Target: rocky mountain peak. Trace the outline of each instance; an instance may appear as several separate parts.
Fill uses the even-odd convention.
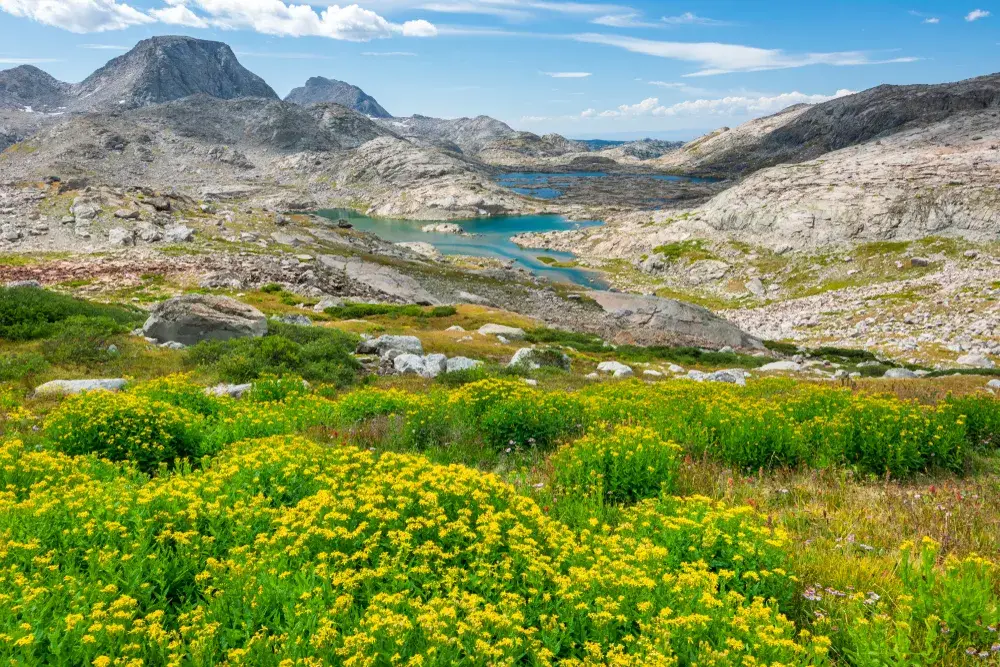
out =
[[[0,108],[10,108],[21,109],[29,107],[35,110],[54,110],[64,105],[69,86],[61,82],[42,70],[32,65],[22,65],[9,69],[0,71]]]
[[[223,43],[179,36],[160,36],[141,41],[129,52],[112,60],[76,87],[77,107],[82,110],[141,107],[165,102],[201,93],[222,99],[249,97],[278,99],[276,93],[259,77],[242,66],[229,46]]]
[[[356,86],[342,81],[316,76],[308,79],[304,86],[293,89],[285,99],[285,101],[304,106],[321,103],[336,103],[370,117],[381,118],[390,118],[391,116],[375,99]]]

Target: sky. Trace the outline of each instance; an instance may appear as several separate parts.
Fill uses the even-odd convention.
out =
[[[142,39],[155,35],[178,34],[228,42],[244,66],[263,77],[282,97],[311,76],[325,76],[357,84],[396,116],[419,114],[448,118],[484,114],[499,118],[517,129],[580,138],[628,139],[647,136],[685,140],[722,126],[732,126],[800,102],[816,103],[881,84],[937,83],[996,72],[1000,47],[1000,0],[928,0],[923,2],[836,0],[813,2],[796,0],[357,0],[356,4],[323,0],[0,0],[0,69],[30,62],[64,81],[77,82]]]

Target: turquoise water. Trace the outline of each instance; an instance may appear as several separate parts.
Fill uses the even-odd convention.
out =
[[[433,223],[412,221],[373,219],[352,210],[337,209],[320,211],[319,215],[334,221],[344,217],[358,230],[374,233],[381,238],[392,243],[422,241],[432,243],[441,253],[491,257],[513,261],[520,266],[556,282],[568,283],[599,289],[607,286],[598,273],[578,268],[561,268],[549,266],[537,260],[538,256],[551,257],[559,261],[571,261],[575,257],[570,253],[543,250],[521,249],[509,240],[511,236],[525,232],[540,232],[569,230],[601,224],[597,222],[574,222],[557,215],[495,217],[453,221],[473,236],[465,236],[421,231],[422,226]]]

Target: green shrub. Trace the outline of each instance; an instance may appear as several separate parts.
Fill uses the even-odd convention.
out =
[[[682,365],[697,365],[756,368],[768,363],[770,359],[731,352],[704,351],[695,347],[643,346],[623,345],[615,348],[615,357],[624,362],[646,362],[661,361],[675,363]]]
[[[682,448],[675,443],[662,440],[654,430],[644,427],[621,426],[609,433],[601,432],[588,435],[559,449],[550,460],[555,483],[570,494],[582,494],[598,500],[615,504],[630,503],[657,496],[662,492],[673,493],[680,460]]]
[[[449,317],[456,314],[457,310],[451,306],[439,306],[428,309],[415,305],[372,304],[358,303],[349,303],[342,306],[328,308],[323,312],[337,319],[360,319],[373,316],[387,316],[393,318],[404,316],[409,317],[421,317],[436,318]]]
[[[27,352],[0,356],[0,382],[20,380],[24,378],[36,375],[46,370],[49,365],[44,356],[35,352]]]
[[[274,283],[270,283],[261,287],[259,291],[270,294],[277,294],[283,292],[283,288],[280,284]]]
[[[582,430],[584,419],[583,407],[577,396],[562,392],[543,392],[532,388],[519,381],[496,379],[489,379],[467,385],[451,394],[448,401],[456,411],[467,432],[479,434],[487,445],[499,451],[510,451],[517,448],[537,447],[542,448],[550,447],[560,439]]]
[[[525,335],[528,342],[539,344],[543,343],[569,346],[581,352],[599,353],[608,351],[610,349],[600,337],[590,334],[565,331],[544,327],[529,330]]]
[[[140,311],[89,302],[39,288],[0,288],[0,338],[19,341],[45,338],[56,333],[58,324],[73,317],[105,318],[119,324],[126,331],[142,323],[146,315]]]
[[[259,403],[284,401],[290,398],[301,396],[308,393],[308,387],[301,378],[290,376],[281,377],[270,375],[264,375],[256,380],[244,398],[249,401]]]
[[[67,365],[82,365],[106,363],[116,358],[121,353],[114,348],[121,348],[124,344],[123,334],[128,333],[128,326],[109,317],[72,316],[55,325],[55,333],[41,345],[45,356],[51,363]]]
[[[395,389],[381,389],[369,388],[350,392],[340,399],[337,403],[338,414],[340,422],[346,425],[354,425],[379,416],[405,416],[410,410],[414,404],[415,394]]]
[[[193,457],[198,454],[201,437],[201,420],[194,414],[175,406],[134,394],[97,391],[68,398],[45,421],[45,433],[56,449],[71,455],[93,454],[114,461],[133,461],[142,471],[151,471],[162,463],[168,463],[182,457]]]
[[[993,396],[980,394],[960,397],[949,396],[944,403],[957,415],[964,415],[968,442],[977,449],[990,450],[1000,447],[1000,400]]]
[[[271,334],[261,338],[247,338],[222,341],[203,341],[188,351],[190,361],[197,365],[214,369],[224,381],[242,383],[249,382],[265,375],[282,376],[297,376],[307,380],[345,386],[352,382],[360,365],[352,355],[358,338],[346,333],[321,327],[304,327],[271,322]]]
[[[228,400],[207,394],[203,387],[192,382],[191,374],[174,374],[142,383],[130,388],[131,393],[149,400],[169,404],[199,415],[208,416],[218,415],[226,410]]]

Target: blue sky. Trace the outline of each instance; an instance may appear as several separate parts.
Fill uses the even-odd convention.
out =
[[[65,81],[77,81],[145,36],[183,34],[230,43],[245,66],[262,76],[282,95],[315,74],[358,84],[395,115],[420,114],[445,117],[488,114],[521,129],[583,138],[652,136],[685,139],[723,125],[733,125],[801,101],[813,102],[884,83],[926,83],[956,80],[996,71],[1000,37],[1000,2],[952,0],[918,2],[763,0],[359,0],[354,4],[307,0],[0,0],[0,68],[31,62]]]

